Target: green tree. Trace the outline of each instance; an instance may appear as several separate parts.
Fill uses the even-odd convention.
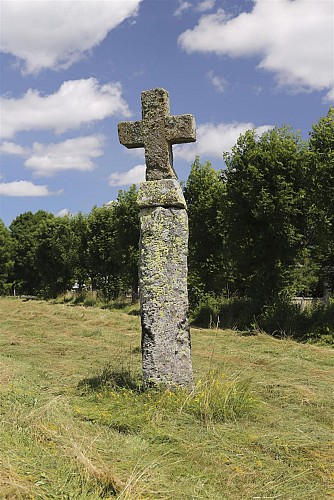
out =
[[[24,294],[37,294],[40,288],[42,277],[40,271],[36,265],[36,249],[39,243],[39,238],[38,233],[40,224],[53,219],[55,215],[42,210],[40,210],[34,214],[31,212],[25,212],[14,219],[10,226],[10,230],[15,244],[15,253],[13,273],[13,282],[17,293]]]
[[[225,199],[226,195],[226,184],[222,172],[215,170],[208,161],[201,165],[199,158],[197,157],[191,168],[190,174],[184,188],[184,193],[188,208],[189,226],[189,289],[190,301],[193,306],[198,301],[204,293],[219,294],[231,285],[232,280],[230,264],[227,258],[226,249]]]
[[[73,274],[79,286],[80,291],[86,283],[86,286],[90,280],[89,271],[89,252],[88,248],[89,244],[89,217],[79,212],[78,214],[71,216],[69,220],[72,232],[73,232],[73,244],[75,249],[74,253]]]
[[[138,299],[138,269],[139,247],[139,210],[137,204],[137,190],[134,184],[126,191],[120,190],[116,201],[113,206],[115,221],[115,256],[118,262],[120,274],[122,278],[123,290],[120,290],[124,293],[131,289],[133,302]]]
[[[0,294],[4,294],[10,292],[11,284],[9,280],[14,266],[14,242],[10,232],[1,219],[0,220],[0,284]]]
[[[88,218],[88,236],[89,273],[93,290],[99,290],[103,293],[104,298],[108,300],[116,298],[119,294],[122,287],[120,280],[120,265],[117,257],[116,232],[116,223],[114,206],[115,202],[101,208],[94,207]]]
[[[313,240],[312,253],[321,270],[320,272],[322,280],[332,293],[334,290],[334,209],[333,205],[334,195],[334,108],[331,107],[327,115],[323,117],[314,125],[309,139],[310,165],[310,174],[311,220],[310,230]]]
[[[268,131],[258,138],[254,130],[246,133],[240,137],[230,153],[223,154],[227,167],[226,175],[227,185],[227,224],[230,255],[236,266],[240,295],[246,295],[258,301],[259,305],[273,301],[282,291],[297,293],[299,284],[293,278],[299,275],[293,272],[296,268],[303,268],[309,256],[308,247],[308,201],[307,197],[308,167],[307,147],[298,134],[286,126]]]
[[[77,248],[75,239],[75,235],[72,229],[69,217],[54,217],[50,220],[45,220],[40,223],[37,234],[38,240],[35,256],[35,264],[41,276],[40,290],[44,297],[49,298],[53,298],[69,289],[73,283],[75,276],[75,265],[77,257]]]

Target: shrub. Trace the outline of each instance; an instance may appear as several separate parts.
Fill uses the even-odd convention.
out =
[[[191,321],[195,324],[202,327],[211,327],[211,323],[217,319],[219,310],[219,299],[209,294],[204,294],[191,313]]]
[[[280,337],[289,337],[300,336],[305,328],[305,318],[300,310],[299,306],[284,298],[277,301],[265,307],[263,312],[257,319],[259,326],[268,334]]]
[[[250,298],[237,297],[227,298],[223,296],[219,297],[215,297],[211,295],[204,295],[191,314],[191,319],[194,324],[205,327],[215,325],[226,328],[234,328],[243,329],[250,326],[253,322],[258,312],[256,304]]]
[[[297,340],[310,341],[323,341],[327,343],[334,343],[334,306],[333,302],[326,304],[319,304],[301,311],[299,306],[292,303],[287,299],[281,299],[266,307],[265,311],[258,317],[258,325],[267,333],[275,336],[284,337],[290,337]]]
[[[314,307],[304,311],[305,317],[306,315],[307,327],[305,334],[305,340],[312,341],[319,341],[328,344],[334,344],[334,301],[330,300],[328,304],[319,304]]]
[[[221,298],[219,311],[220,323],[221,327],[230,328],[234,328],[243,329],[248,327],[252,325],[257,314],[258,313],[256,305],[253,300],[246,297],[234,297],[229,299],[225,298]]]

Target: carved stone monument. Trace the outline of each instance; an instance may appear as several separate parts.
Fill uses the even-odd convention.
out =
[[[159,88],[142,92],[142,121],[123,122],[118,125],[119,141],[128,148],[145,147],[146,182],[142,183],[138,195],[138,203],[140,210],[140,248],[139,279],[142,329],[142,354],[144,387],[159,384],[186,386],[191,387],[193,382],[192,371],[190,337],[188,318],[187,265],[188,241],[188,220],[185,201],[173,167],[172,144],[194,142],[196,138],[195,121],[192,115],[170,116],[169,97],[167,90]]]

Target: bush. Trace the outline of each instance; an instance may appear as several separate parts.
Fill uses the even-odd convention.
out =
[[[191,322],[199,326],[204,327],[211,327],[213,322],[217,322],[218,315],[219,311],[219,299],[209,294],[204,294],[198,303],[191,312]]]
[[[313,341],[334,344],[334,299],[327,304],[321,303],[302,311],[298,305],[292,303],[288,297],[281,298],[274,302],[260,309],[258,304],[253,300],[246,297],[237,297],[227,298],[223,296],[218,297],[208,294],[203,296],[191,314],[191,320],[193,324],[203,327],[235,328],[239,330],[243,330],[256,327],[268,334],[281,338],[288,337],[302,341]]]
[[[220,301],[219,315],[220,319],[220,323],[221,327],[229,328],[233,328],[244,329],[250,327],[254,322],[258,312],[257,307],[253,300],[246,297],[235,297],[228,299],[223,297]]]
[[[268,334],[280,337],[300,337],[306,326],[305,321],[305,317],[301,311],[299,306],[290,302],[289,299],[279,299],[279,300],[265,307],[264,312],[257,318],[258,326]]]
[[[334,300],[330,300],[329,304],[320,304],[308,310],[305,310],[304,313],[307,319],[307,330],[305,334],[305,339],[309,341],[318,341],[323,342],[329,344],[334,344]]]
[[[219,297],[215,297],[211,295],[204,295],[191,314],[191,319],[194,324],[204,327],[218,326],[226,328],[234,328],[243,329],[251,326],[258,312],[255,304],[250,298],[241,298],[239,297],[227,298],[223,296]]]
[[[320,304],[301,311],[299,306],[291,303],[288,299],[281,299],[267,307],[263,313],[258,318],[258,325],[268,334],[281,337],[290,337],[297,340],[308,341],[322,341],[326,343],[334,343],[334,303],[324,304]]]

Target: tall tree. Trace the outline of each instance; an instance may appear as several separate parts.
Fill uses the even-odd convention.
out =
[[[203,293],[220,293],[230,285],[231,279],[231,269],[226,253],[226,242],[225,215],[224,211],[225,207],[226,187],[225,179],[221,172],[214,169],[209,161],[201,164],[198,156],[191,168],[190,174],[184,188],[184,193],[188,208],[189,226],[189,284],[190,300],[192,305],[197,302]]]
[[[334,200],[334,108],[331,107],[327,115],[321,118],[314,126],[309,138],[310,162],[310,190],[312,214],[312,224],[311,228],[312,232],[313,240],[312,252],[320,267],[322,280],[330,291],[334,293]]]
[[[9,230],[0,218],[0,282],[0,294],[10,293],[11,283],[9,279],[14,265],[14,241]]]
[[[89,270],[89,252],[88,248],[89,242],[89,216],[79,212],[77,215],[71,216],[69,220],[72,232],[73,232],[74,257],[73,265],[74,267],[73,274],[78,284],[80,290],[82,290],[83,286],[88,283],[90,279]]]
[[[303,265],[306,258],[305,252],[308,242],[308,221],[307,180],[308,176],[307,147],[298,134],[287,127],[272,129],[258,138],[255,131],[249,131],[240,137],[230,153],[225,153],[227,188],[227,223],[230,254],[237,268],[240,293],[254,298],[261,304],[272,301],[283,290],[287,291],[295,286],[293,269]]]
[[[132,290],[132,302],[138,299],[138,284],[139,232],[139,210],[137,204],[137,190],[134,184],[127,191],[120,190],[116,201],[113,206],[115,221],[115,235],[116,255],[118,262],[120,275],[122,276],[123,289],[123,293],[130,289]]]
[[[114,206],[115,202],[101,208],[94,207],[88,218],[88,236],[89,272],[91,279],[93,289],[101,291],[105,299],[115,299],[119,294],[121,286],[119,275],[120,264],[116,255],[116,237],[115,214]]]
[[[38,232],[40,224],[47,221],[51,221],[54,217],[53,214],[40,210],[34,214],[31,212],[25,212],[14,219],[10,226],[10,230],[15,244],[15,259],[13,273],[13,281],[17,292],[21,294],[35,294],[39,292],[42,277],[40,271],[36,265],[35,255],[39,240]]]
[[[40,223],[37,234],[38,238],[38,243],[36,249],[35,261],[41,277],[40,290],[46,298],[53,298],[70,288],[75,278],[75,264],[77,255],[76,253],[75,236],[71,226],[69,217],[55,217],[50,220],[45,220]]]

